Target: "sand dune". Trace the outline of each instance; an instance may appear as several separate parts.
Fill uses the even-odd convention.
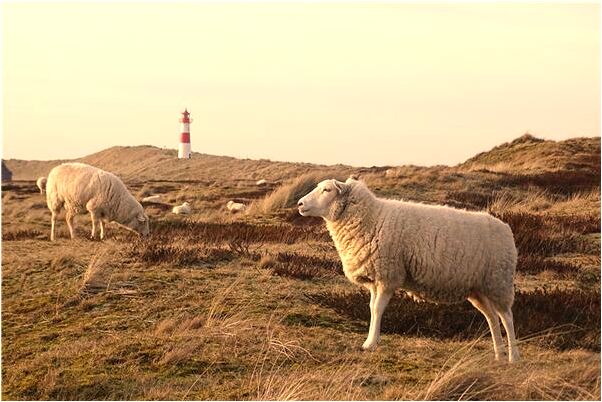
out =
[[[272,181],[290,178],[312,171],[334,172],[349,171],[380,171],[388,167],[357,168],[341,165],[319,165],[306,163],[277,162],[264,159],[254,160],[194,153],[191,160],[178,160],[176,149],[163,149],[152,146],[115,146],[93,154],[73,160],[90,164],[115,173],[129,181],[136,180],[195,180],[236,179],[255,180],[264,179]],[[582,171],[600,175],[600,137],[586,138],[577,138],[561,141],[541,140],[529,135],[524,135],[511,142],[496,147],[489,151],[481,153],[456,167],[460,170],[485,170],[510,173],[534,173],[566,171]],[[56,165],[67,160],[35,161],[10,159],[5,162],[13,174],[13,180],[34,180],[38,177],[46,174]]]

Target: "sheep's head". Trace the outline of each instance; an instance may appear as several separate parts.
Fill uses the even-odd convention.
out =
[[[149,226],[149,218],[144,212],[140,212],[133,217],[126,225],[126,226],[135,231],[141,235],[144,236],[148,235],[150,231]]]
[[[330,178],[319,183],[317,187],[298,201],[298,205],[299,213],[303,216],[314,216],[321,217],[327,220],[332,221],[337,220],[345,204],[347,195],[349,191],[349,180],[345,183]]]

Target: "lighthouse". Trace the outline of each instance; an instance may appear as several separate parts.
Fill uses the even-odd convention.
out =
[[[181,130],[180,141],[178,151],[178,158],[183,159],[187,159],[191,158],[190,130],[190,125],[191,119],[189,118],[190,114],[186,108],[184,112],[182,112],[182,116],[179,120],[181,124]]]

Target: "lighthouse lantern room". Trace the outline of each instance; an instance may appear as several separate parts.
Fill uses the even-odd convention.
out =
[[[187,159],[191,158],[190,128],[190,124],[192,120],[189,118],[190,114],[186,108],[182,115],[180,119],[181,127],[181,133],[179,146],[178,151],[178,158],[183,159]]]

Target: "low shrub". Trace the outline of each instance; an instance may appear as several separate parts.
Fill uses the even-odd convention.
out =
[[[331,241],[325,228],[312,226],[298,226],[287,224],[268,225],[264,224],[254,224],[242,222],[221,223],[211,222],[197,222],[190,220],[158,221],[153,227],[151,237],[157,241],[171,242],[176,237],[185,237],[187,241],[195,243],[216,244],[226,242],[269,243],[280,243],[291,244],[298,241],[311,240]]]
[[[548,346],[559,349],[582,348],[595,351],[600,349],[600,290],[585,292],[580,290],[552,289],[541,288],[531,292],[517,292],[513,309],[516,333],[519,339],[537,337]],[[441,305],[429,303],[416,303],[405,297],[403,292],[399,292],[391,301],[383,316],[382,330],[386,333],[395,333],[412,336],[448,339],[472,339],[483,333],[488,327],[483,316],[467,302],[449,305]],[[307,296],[313,303],[329,308],[346,317],[355,320],[360,320],[367,324],[370,320],[368,293],[355,290],[346,292],[328,291]],[[360,330],[367,330],[365,326]]]
[[[25,230],[5,231],[2,232],[2,240],[7,241],[15,241],[22,240],[35,239],[44,234],[38,230],[28,229],[23,229]]]
[[[337,259],[331,259],[324,257],[311,256],[294,253],[281,252],[277,254],[276,258],[271,264],[271,270],[274,275],[290,277],[305,280],[316,278],[321,278],[332,277],[343,274],[342,263]]]

